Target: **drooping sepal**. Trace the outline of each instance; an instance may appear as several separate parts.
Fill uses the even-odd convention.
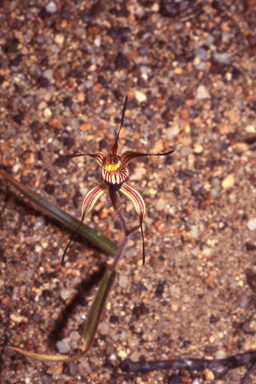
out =
[[[94,188],[90,191],[87,194],[84,199],[82,207],[82,216],[79,225],[77,229],[74,233],[66,246],[62,257],[61,264],[64,265],[65,256],[67,252],[67,250],[70,244],[73,240],[79,231],[80,228],[85,218],[92,209],[99,198],[108,188],[108,185],[104,182],[103,181],[100,185]]]
[[[138,192],[130,186],[129,185],[125,183],[120,189],[120,193],[121,192],[127,196],[133,203],[135,210],[137,213],[139,217],[141,231],[143,244],[142,257],[143,255],[143,264],[145,264],[145,254],[144,237],[142,224],[145,213],[146,210],[144,201],[142,197],[139,192]]]
[[[100,197],[109,187],[105,182],[102,182],[100,185],[94,188],[88,192],[84,199],[82,206],[82,222],[92,209]]]
[[[129,151],[127,151],[120,155],[122,162],[122,167],[126,167],[131,161],[139,157],[150,156],[165,156],[169,155],[174,152],[174,150],[164,153],[158,153],[154,154],[148,153],[144,153],[136,152],[128,150]]]

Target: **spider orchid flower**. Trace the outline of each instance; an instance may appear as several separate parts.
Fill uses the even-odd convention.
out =
[[[142,253],[143,257],[143,264],[145,264],[145,254],[144,237],[142,224],[146,209],[144,201],[141,195],[127,183],[129,176],[129,172],[127,165],[133,160],[139,157],[148,156],[166,156],[174,152],[174,150],[164,153],[155,153],[157,154],[134,152],[130,150],[126,151],[122,154],[118,155],[118,140],[124,119],[126,105],[128,98],[126,97],[123,108],[121,124],[114,143],[110,148],[107,157],[102,151],[95,154],[90,154],[86,153],[82,154],[65,156],[71,158],[71,157],[88,156],[95,159],[102,170],[102,176],[103,182],[99,185],[88,192],[84,199],[82,206],[82,216],[80,224],[75,234],[76,234],[85,218],[93,208],[100,197],[104,192],[108,190],[112,204],[115,210],[120,210],[119,197],[119,192],[120,192],[127,196],[133,203],[135,210],[139,217],[139,225],[131,229],[126,235],[128,235],[140,228],[141,230],[143,245]],[[64,262],[64,258],[68,247],[74,236],[73,236],[66,247],[62,259],[62,263]]]

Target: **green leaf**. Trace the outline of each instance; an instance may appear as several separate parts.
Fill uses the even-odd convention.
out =
[[[10,175],[3,170],[0,169],[0,173],[4,179],[10,183],[18,190],[37,205],[48,213],[54,218],[74,230],[78,228],[80,221],[57,207],[51,203],[46,200],[38,194],[27,187],[15,179]],[[112,255],[116,254],[117,250],[116,246],[113,242],[103,235],[83,223],[79,229],[79,233],[84,236],[96,245],[103,251],[107,253]]]

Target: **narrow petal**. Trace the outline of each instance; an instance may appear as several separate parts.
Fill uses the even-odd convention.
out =
[[[82,218],[84,221],[84,219],[89,213],[92,209],[97,201],[104,192],[109,188],[107,184],[104,182],[103,181],[100,185],[94,188],[90,191],[87,194],[84,199],[82,206]]]
[[[89,154],[87,153],[83,154],[71,155],[61,156],[64,158],[71,158],[84,156],[88,156],[95,159],[101,168],[104,165],[106,157],[104,153],[103,152],[99,152],[95,154]]]
[[[142,224],[145,213],[146,210],[144,201],[140,193],[135,190],[130,186],[128,184],[124,183],[120,189],[120,193],[121,192],[127,196],[133,203],[136,211],[139,217],[143,244],[143,253],[142,251],[143,257],[143,264],[145,264],[145,256],[144,237],[142,225]]]
[[[92,209],[99,198],[109,187],[108,186],[104,181],[100,185],[94,188],[90,191],[87,194],[84,199],[82,206],[82,217],[78,227],[76,231],[72,236],[65,248],[62,258],[61,263],[63,266],[65,257],[68,248],[70,244],[77,234],[85,218],[89,213]]]
[[[136,158],[146,156],[165,156],[169,155],[175,151],[173,150],[170,151],[165,153],[158,153],[154,154],[148,153],[143,153],[131,151],[127,151],[120,155],[122,160],[122,167],[123,167],[127,166],[130,162]]]

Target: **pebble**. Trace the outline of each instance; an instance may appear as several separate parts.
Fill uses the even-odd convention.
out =
[[[175,303],[175,302],[171,304],[171,309],[173,312],[177,312],[179,308],[179,307],[178,303]]]
[[[45,8],[47,12],[52,13],[52,14],[56,12],[57,11],[57,7],[55,2],[54,1],[50,1],[46,6],[46,8]]]
[[[207,369],[205,369],[203,373],[204,373],[204,376],[205,380],[214,380],[215,378],[214,374],[211,370]]]
[[[205,60],[206,58],[206,54],[207,54],[205,49],[201,48],[198,48],[194,50],[194,54],[195,56],[201,58],[199,59]]]
[[[194,152],[198,154],[203,152],[203,146],[201,144],[195,143],[194,146]]]
[[[251,231],[252,231],[256,230],[256,218],[252,218],[254,219],[250,219],[247,223],[247,228]]]
[[[11,315],[10,313],[10,319],[15,322],[17,323],[26,322],[28,321],[27,318],[26,318],[23,316],[14,314],[13,312]]]
[[[65,342],[61,341],[58,341],[56,344],[57,347],[59,352],[63,354],[64,353],[68,353],[70,350],[70,345]]]
[[[227,355],[225,351],[223,350],[218,350],[215,354],[215,359],[223,359],[227,357]]]
[[[75,33],[77,37],[86,38],[87,32],[86,34],[86,29],[84,28],[78,27],[77,29],[76,27]]]
[[[55,118],[54,118],[49,121],[49,125],[57,129],[61,129],[63,127],[62,123],[59,119]]]
[[[34,227],[37,229],[44,229],[45,223],[45,221],[43,217],[41,216],[37,218],[36,219],[34,223]]]
[[[86,89],[89,89],[93,87],[94,83],[92,80],[87,80],[87,82],[86,80],[84,84]]]
[[[102,335],[108,335],[110,331],[110,323],[107,321],[103,321],[99,324],[98,328],[98,332]]]
[[[59,45],[63,45],[65,40],[65,37],[61,34],[56,34],[54,39],[55,43]]]
[[[89,123],[84,123],[80,125],[79,129],[84,132],[85,131],[89,130],[91,128],[91,124]]]
[[[135,90],[135,98],[136,98],[138,102],[145,102],[147,100],[147,96],[142,92],[137,90],[136,92]]]
[[[138,351],[133,352],[130,356],[130,360],[134,362],[138,362],[140,358],[141,355],[140,354]]]
[[[166,201],[162,199],[161,199],[157,200],[157,201],[155,205],[155,207],[158,211],[162,211],[166,206]]]
[[[65,301],[69,298],[74,294],[77,293],[77,289],[76,291],[73,287],[73,289],[68,288],[70,289],[64,288],[66,289],[62,289],[60,292],[60,295],[63,301]]]
[[[120,351],[119,350],[117,354],[120,358],[125,359],[127,357],[127,353],[125,351],[121,350]]]
[[[197,226],[195,225],[191,226],[191,228],[190,233],[193,238],[197,238],[199,234],[199,231]]]
[[[100,47],[101,45],[101,39],[102,38],[98,37],[94,39],[94,43],[96,47]]]
[[[128,284],[129,279],[127,279],[129,278],[125,275],[120,274],[119,277],[119,286],[123,288],[126,288]]]
[[[44,109],[43,113],[44,117],[48,118],[52,116],[52,111],[51,113],[50,107],[49,109],[48,107]]]
[[[47,69],[49,70],[44,71],[42,75],[43,75],[43,77],[48,79],[49,81],[49,82],[53,79],[54,71],[51,69]]]
[[[178,125],[176,124],[167,129],[165,133],[166,133],[167,137],[170,139],[172,139],[178,136],[180,132],[180,129]]]
[[[233,175],[229,175],[227,176],[223,179],[223,180],[221,184],[223,189],[233,188],[231,187],[233,187],[235,183],[235,179]]]
[[[231,63],[231,58],[229,54],[227,53],[220,53],[216,51],[213,54],[213,59],[219,64],[230,65]]]
[[[196,100],[201,100],[205,99],[210,98],[210,95],[207,89],[204,85],[199,85],[199,86],[196,91]]]
[[[14,308],[13,307],[13,304],[10,298],[8,297],[6,297],[2,299],[1,304],[1,305],[5,306],[10,309]]]

